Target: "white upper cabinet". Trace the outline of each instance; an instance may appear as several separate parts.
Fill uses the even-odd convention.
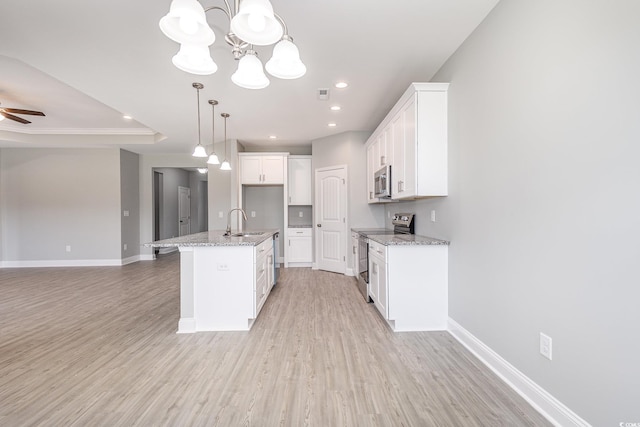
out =
[[[288,205],[312,205],[312,165],[311,156],[290,156],[288,160]]]
[[[239,153],[240,174],[240,184],[267,185],[284,185],[284,164],[285,156],[281,155],[267,154],[255,154],[247,155]]]
[[[435,196],[444,196],[448,195],[447,162],[447,97],[448,83],[413,83],[378,127],[367,142],[368,170],[368,199],[370,203],[383,201],[374,198],[371,191],[373,184],[373,174],[382,166],[381,162],[391,165],[391,199],[396,200]]]

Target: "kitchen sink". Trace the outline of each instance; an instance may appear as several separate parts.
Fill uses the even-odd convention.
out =
[[[247,237],[256,236],[264,234],[264,232],[242,232],[238,233],[233,233],[229,236],[232,237]]]

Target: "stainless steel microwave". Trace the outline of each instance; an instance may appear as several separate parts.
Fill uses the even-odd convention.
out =
[[[374,177],[374,193],[375,197],[380,198],[391,198],[391,167],[392,166],[388,165],[375,172]]]

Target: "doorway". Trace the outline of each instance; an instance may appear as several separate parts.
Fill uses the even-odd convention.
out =
[[[316,259],[316,264],[318,269],[345,274],[346,269],[346,247],[347,225],[346,221],[347,205],[347,169],[346,165],[316,169],[315,174],[315,179]]]

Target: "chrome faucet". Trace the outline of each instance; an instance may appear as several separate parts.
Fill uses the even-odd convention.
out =
[[[241,212],[243,216],[245,221],[247,221],[247,217],[245,212],[243,209],[239,208],[232,208],[228,213],[228,219],[227,224],[226,231],[223,236],[230,236],[231,234],[231,229],[230,216],[232,212],[237,210]]]

